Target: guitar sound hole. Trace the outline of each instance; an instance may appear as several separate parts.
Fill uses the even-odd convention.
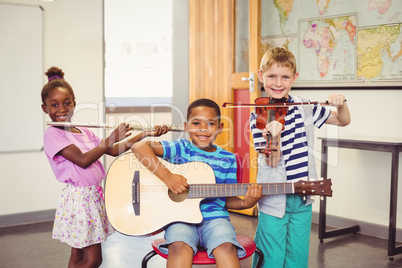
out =
[[[188,191],[185,192],[181,194],[177,195],[172,192],[173,191],[168,190],[168,195],[171,200],[175,202],[181,202],[185,200],[186,198],[187,200],[188,192]]]

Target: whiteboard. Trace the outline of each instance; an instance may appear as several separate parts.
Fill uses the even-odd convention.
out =
[[[44,73],[43,68],[43,9],[39,6],[32,6],[5,4],[0,4],[0,122],[1,126],[0,141],[0,153],[19,152],[41,150],[43,146],[44,118],[43,112],[41,108],[41,100],[40,95],[43,84]]]

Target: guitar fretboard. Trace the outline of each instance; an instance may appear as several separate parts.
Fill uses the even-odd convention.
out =
[[[238,183],[240,184],[191,184],[188,194],[187,198],[210,198],[215,197],[238,196],[244,196],[247,191],[249,184]],[[262,191],[263,195],[272,195],[287,194],[294,193],[294,188],[293,183],[259,183],[262,187]]]

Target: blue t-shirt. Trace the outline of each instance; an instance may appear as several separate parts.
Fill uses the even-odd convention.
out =
[[[198,148],[192,144],[192,142],[186,139],[178,139],[180,140],[166,141],[162,141],[160,142],[163,147],[164,153],[162,158],[171,163],[180,164],[197,161],[207,163],[213,169],[215,176],[215,180],[217,184],[228,183],[237,183],[237,165],[235,155],[217,146],[215,152],[207,152]],[[225,207],[226,197],[221,197],[219,198],[208,198],[201,201],[200,209],[204,220],[209,220],[217,218],[229,217],[229,213]]]

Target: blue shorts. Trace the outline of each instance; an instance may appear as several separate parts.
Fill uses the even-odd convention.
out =
[[[201,246],[207,250],[208,257],[213,259],[212,251],[221,244],[228,242],[236,246],[237,252],[239,258],[244,257],[246,253],[243,247],[239,243],[236,238],[236,233],[234,227],[231,223],[229,218],[219,218],[205,221],[200,224],[195,225],[184,223],[174,223],[166,228],[164,237],[166,241],[166,243],[159,245],[159,249],[163,254],[168,254],[168,245],[174,242],[181,241],[189,245],[193,250],[195,256],[198,250],[198,246]]]

